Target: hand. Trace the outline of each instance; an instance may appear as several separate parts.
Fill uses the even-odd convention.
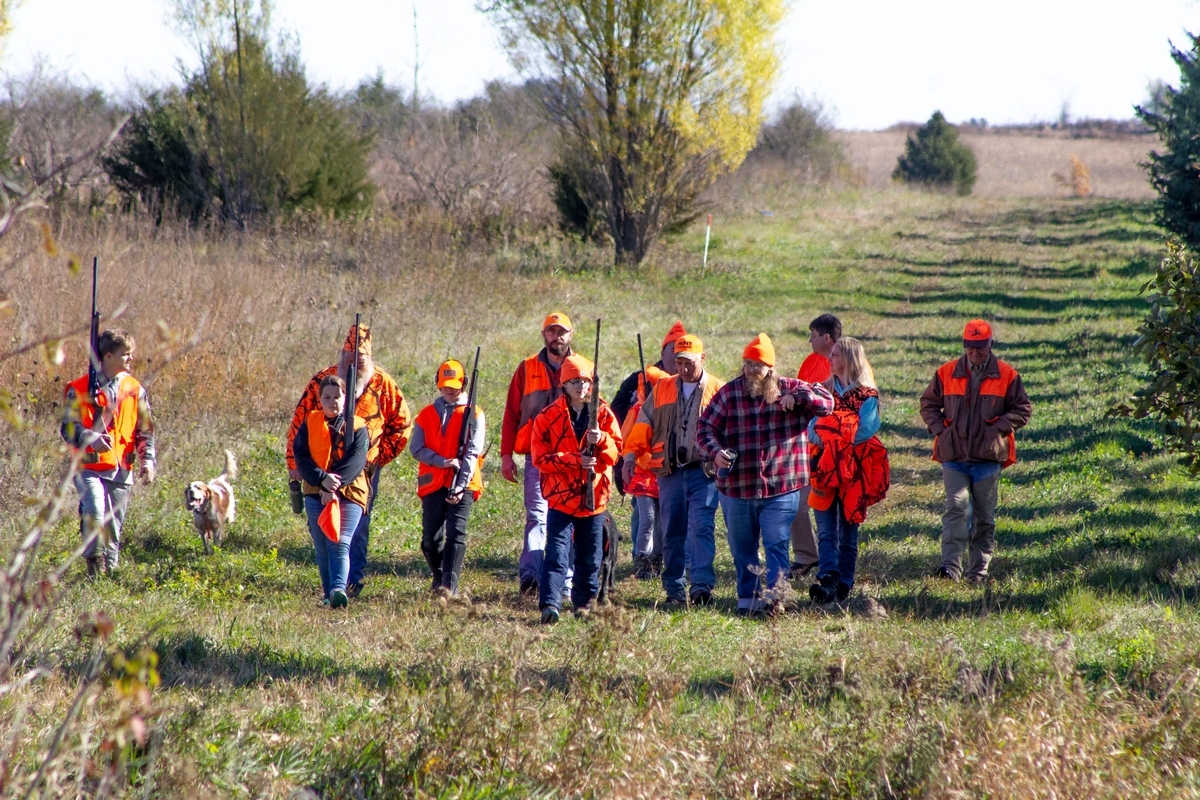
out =
[[[322,505],[326,505],[333,501],[334,495],[332,492],[321,491],[319,495]]]
[[[780,400],[781,406],[784,411],[790,411],[796,406],[796,398],[790,394],[781,396]]]
[[[714,462],[719,469],[727,469],[733,464],[732,460],[726,456],[724,450],[721,450],[715,455]]]
[[[594,445],[598,443],[601,436],[601,432],[599,428],[594,428],[587,431],[585,439],[587,444]]]
[[[335,491],[341,487],[342,483],[339,475],[335,473],[328,473],[322,481],[321,486],[326,490],[330,492]]]
[[[514,461],[511,455],[501,455],[501,472],[505,480],[514,483],[518,482]]]
[[[452,505],[456,505],[460,503],[464,496],[464,492],[458,492],[453,494],[452,494],[447,497],[447,503]]]
[[[109,452],[112,448],[112,436],[106,433],[96,435],[91,444],[89,445],[93,452],[100,453]]]
[[[146,463],[142,465],[139,477],[140,481],[144,484],[151,484],[154,482],[156,475],[156,466],[152,463]]]
[[[594,469],[597,464],[597,459],[593,456],[581,456],[581,466],[585,469]]]
[[[461,465],[461,461],[456,458],[446,459],[445,468],[454,470],[456,471],[460,469]]]
[[[627,487],[632,483],[635,469],[635,461],[627,460],[622,463],[622,477],[624,485]]]
[[[289,481],[297,481],[302,480],[301,474],[298,469],[288,469],[288,477]]]

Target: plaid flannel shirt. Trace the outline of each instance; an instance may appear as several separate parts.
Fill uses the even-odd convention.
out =
[[[784,411],[779,400],[769,405],[747,393],[744,376],[739,376],[718,390],[699,421],[697,432],[697,445],[706,461],[714,460],[719,450],[732,448],[739,454],[729,476],[716,478],[719,491],[729,497],[744,499],[767,498],[798,490],[809,483],[807,428],[810,418],[831,414],[834,406],[834,399],[824,386],[782,377],[778,379],[781,396],[791,394],[797,401],[792,411]]]

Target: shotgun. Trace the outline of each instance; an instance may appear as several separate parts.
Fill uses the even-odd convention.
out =
[[[354,439],[354,422],[357,400],[358,361],[359,351],[359,334],[360,314],[355,315],[354,338],[351,363],[348,368],[346,383],[346,402],[344,410],[344,425],[343,442],[349,442]]]
[[[459,476],[466,467],[466,454],[475,425],[475,413],[478,367],[481,347],[477,346],[473,367],[468,386],[468,401],[460,431],[457,454],[457,458],[460,462],[460,466],[451,485],[451,494],[453,494],[458,481]]]
[[[93,264],[93,276],[89,343],[88,392],[93,404],[98,404],[101,391],[102,364],[99,349],[99,330],[100,314],[97,310],[98,262],[98,257],[94,257]]]
[[[600,396],[599,374],[597,366],[600,342],[601,324],[602,320],[598,318],[596,322],[596,333],[591,394],[589,405],[589,430],[598,427],[598,419]],[[594,465],[587,470],[583,500],[584,508],[589,511],[595,511],[595,488],[596,470]],[[594,456],[596,450],[595,445],[589,444],[584,447],[584,455]]]
[[[648,377],[646,369],[643,350],[642,337],[639,332],[637,338],[639,361],[641,376],[641,391],[638,400],[644,400],[648,397],[650,389]]]

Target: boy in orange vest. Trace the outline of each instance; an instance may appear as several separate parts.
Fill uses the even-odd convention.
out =
[[[486,437],[485,417],[476,405],[464,454],[458,452],[469,398],[464,366],[454,359],[439,365],[436,383],[440,396],[418,414],[410,443],[410,452],[419,463],[417,491],[422,503],[423,536],[421,548],[432,572],[432,591],[450,597],[458,591],[466,544],[468,518],[472,505],[482,494],[481,457]]]
[[[82,451],[74,484],[79,495],[81,534],[86,545],[84,555],[90,577],[118,567],[121,531],[131,490],[135,455],[141,464],[139,476],[143,483],[153,483],[156,467],[152,414],[145,390],[129,372],[135,348],[134,338],[122,329],[110,329],[99,335],[97,348],[101,369],[99,393],[95,399],[89,395],[87,374],[71,382],[65,390],[64,415],[59,435],[77,452]]]
[[[564,360],[558,374],[564,393],[534,419],[531,443],[533,465],[539,470],[542,494],[548,505],[545,552],[539,584],[539,602],[542,624],[553,624],[559,620],[563,588],[566,580],[572,534],[574,543],[574,574],[571,597],[577,616],[587,616],[598,592],[603,549],[603,513],[610,496],[612,469],[620,453],[622,442],[616,419],[608,405],[601,400],[594,426],[589,428],[588,402],[593,390],[594,368],[590,360],[573,354]],[[592,509],[587,508],[584,500],[589,469],[594,473]],[[593,449],[593,455],[584,455],[589,444]]]

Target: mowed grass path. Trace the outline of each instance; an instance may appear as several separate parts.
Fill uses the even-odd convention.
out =
[[[116,581],[75,582],[45,646],[71,659],[70,622],[84,608],[109,608],[129,643],[153,625],[163,681],[156,732],[137,766],[135,792],[285,797],[306,785],[329,797],[441,796],[802,797],[1195,795],[1200,785],[1197,680],[1197,489],[1157,447],[1151,426],[1106,418],[1105,410],[1137,384],[1130,344],[1145,302],[1136,295],[1162,243],[1145,206],[1119,202],[991,201],[890,193],[820,197],[767,216],[718,221],[707,274],[698,269],[702,231],[666,243],[666,267],[638,276],[587,273],[547,275],[545,304],[573,314],[581,351],[591,352],[591,319],[604,315],[606,397],[636,364],[635,332],[655,343],[676,316],[705,339],[712,371],[730,378],[745,343],[761,329],[775,337],[783,371],[793,373],[806,353],[807,321],[829,310],[867,347],[884,398],[882,439],[892,455],[892,491],[863,526],[857,594],[844,613],[812,609],[801,586],[790,613],[772,622],[736,619],[732,566],[718,514],[718,584],[714,608],[672,615],[655,610],[661,588],[632,579],[626,539],[615,610],[593,621],[536,626],[536,603],[515,596],[522,513],[519,489],[501,480],[495,446],[488,464],[489,491],[473,512],[464,584],[471,600],[444,604],[429,600],[413,462],[407,454],[386,470],[375,514],[369,589],[345,614],[318,609],[311,545],[301,519],[287,513],[279,430],[261,430],[240,442],[239,519],[223,551],[207,559],[179,506],[178,490],[198,469],[175,447],[161,485],[135,498],[124,568]],[[985,590],[933,580],[940,553],[941,474],[917,411],[917,398],[937,366],[961,353],[961,328],[974,316],[989,317],[998,333],[997,354],[1020,370],[1035,408],[1032,423],[1018,434],[1019,464],[1003,473],[993,585]],[[516,330],[501,296],[483,396],[498,445],[502,396],[517,358],[537,343],[536,331]],[[66,701],[69,675],[41,690],[40,717]],[[432,395],[423,386],[403,385],[416,411]],[[65,522],[58,535],[64,551],[73,533]],[[614,510],[627,530],[628,504]]]

